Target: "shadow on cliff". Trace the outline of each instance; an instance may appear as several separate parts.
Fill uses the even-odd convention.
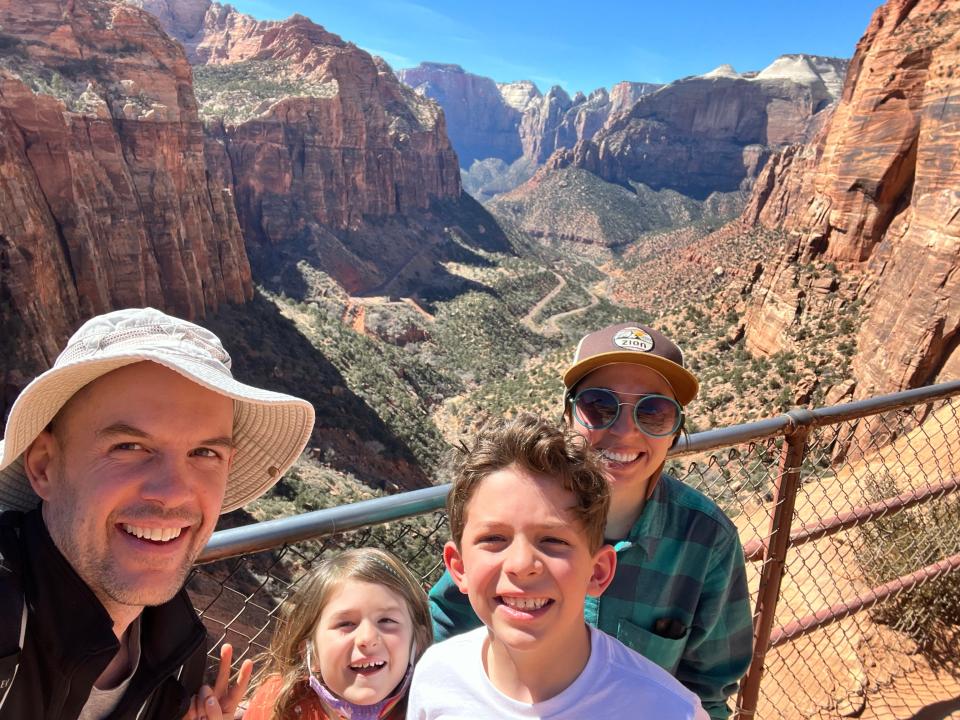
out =
[[[429,304],[450,299],[469,291],[487,292],[484,286],[447,271],[443,263],[453,262],[478,267],[490,267],[492,262],[483,256],[484,252],[516,254],[509,240],[495,218],[469,195],[463,194],[458,200],[434,200],[428,210],[386,217],[365,217],[358,227],[342,230],[306,223],[297,235],[277,245],[267,245],[261,241],[247,242],[248,252],[255,280],[266,288],[301,302],[310,300],[318,292],[303,269],[304,265],[329,275],[351,295],[412,297]]]
[[[410,448],[387,427],[374,410],[349,389],[342,373],[270,302],[257,293],[249,304],[224,307],[201,323],[219,335],[232,357],[234,374],[240,380],[304,398],[312,403],[316,411],[316,424],[307,450],[336,469],[351,473],[372,488],[398,487],[403,490],[428,486],[430,482]],[[369,449],[370,440],[378,443],[375,450]]]

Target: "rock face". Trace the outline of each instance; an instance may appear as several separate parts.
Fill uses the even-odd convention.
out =
[[[656,91],[664,86],[659,84],[623,81],[613,86],[609,94],[610,106],[607,123],[619,115],[630,110],[637,101],[642,97]]]
[[[207,0],[195,0],[206,8],[203,27],[169,26],[168,32],[191,42],[196,91],[210,140],[223,148],[218,172],[233,179],[236,205],[255,272],[266,278],[303,258],[324,270],[354,294],[382,287],[433,244],[443,241],[426,220],[412,221],[424,230],[424,234],[400,233],[387,237],[371,231],[377,222],[428,213],[433,202],[458,199],[461,193],[458,160],[447,138],[444,117],[438,106],[400,83],[386,64],[298,14],[284,21],[258,21]],[[166,0],[143,0],[161,19],[183,16],[165,12]]]
[[[794,264],[814,258],[830,261],[860,280],[861,295],[869,307],[859,331],[853,365],[859,397],[916,386],[957,375],[960,317],[960,166],[957,162],[960,120],[960,1],[891,0],[876,11],[851,63],[841,102],[811,145],[786,149],[764,168],[743,220],[789,231],[795,240],[791,253],[765,274],[761,296],[748,317],[747,341],[755,350],[766,353],[777,348],[782,327],[803,306],[783,290]],[[781,319],[771,327],[766,323],[773,317]]]
[[[242,303],[252,296],[251,274],[228,182],[208,172],[204,135],[191,89],[191,71],[181,48],[169,39],[150,15],[129,6],[85,0],[40,0],[29,5],[4,0],[0,5],[0,287],[0,318],[4,340],[4,380],[7,400],[36,372],[47,367],[80,320],[116,307],[152,305],[195,320],[225,303]]]
[[[437,101],[443,109],[451,142],[456,150],[461,166],[467,169],[474,161],[489,158],[497,158],[509,163],[520,157],[522,150],[518,127],[522,118],[523,87],[509,88],[508,93],[516,89],[508,102],[492,79],[465,72],[459,65],[423,63],[417,67],[396,72],[400,80],[421,94]],[[527,84],[527,91],[539,96],[534,85]]]
[[[749,186],[763,165],[771,148],[803,140],[813,117],[835,100],[836,78],[844,72],[846,61],[805,56],[784,56],[756,75],[741,76],[727,65],[705,75],[677,81],[653,93],[641,96],[628,112],[611,115],[607,125],[589,140],[581,140],[573,148],[557,153],[548,161],[548,167],[583,167],[612,183],[641,182],[655,189],[670,188],[701,200],[714,191],[729,192]]]
[[[531,81],[495,84],[491,79],[465,72],[460,66],[424,62],[416,68],[397,71],[401,80],[423,94],[436,100],[444,110],[451,138],[463,168],[470,168],[474,161],[497,159],[508,165],[522,157],[525,166],[539,166],[555,149],[572,147],[579,141],[588,139],[601,128],[612,114],[625,111],[640,97],[662,86],[648,83],[619,83],[610,95],[603,87],[586,96],[578,92],[573,99],[558,85],[543,95]]]

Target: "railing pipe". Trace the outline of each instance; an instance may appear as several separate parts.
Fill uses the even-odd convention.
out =
[[[960,393],[960,379],[934,385],[926,386],[818,409],[811,411],[814,417],[814,424],[818,426],[856,419],[892,410],[919,405],[950,397]]]
[[[788,414],[794,429],[786,438],[781,457],[780,471],[776,483],[773,509],[769,526],[767,551],[761,573],[754,619],[754,650],[751,664],[741,683],[737,704],[736,720],[747,720],[754,717],[757,705],[765,658],[774,621],[786,557],[790,542],[790,532],[797,492],[801,478],[801,470],[809,428],[811,411],[793,411]]]
[[[201,564],[264,550],[290,543],[344,532],[438,510],[444,506],[450,488],[447,484],[315,511],[216,532],[196,562]]]
[[[197,562],[204,563],[253,552],[257,552],[288,543],[434,511],[443,507],[449,486],[439,486],[347,505],[216,532]],[[826,424],[859,417],[881,410],[888,410],[949,397],[960,393],[960,380],[810,411],[799,411],[759,421],[697,433],[680,439],[668,456],[675,457],[782,435],[796,425],[798,412],[810,415],[812,424]]]
[[[909,574],[890,581],[848,600],[842,601],[778,628],[770,637],[769,648],[773,648],[836,622],[850,615],[872,606],[899,592],[905,592],[922,583],[936,578],[947,573],[960,570],[960,554],[955,554]]]
[[[934,485],[930,485],[870,504],[840,513],[830,518],[806,524],[791,534],[790,545],[796,547],[873,520],[879,517],[892,515],[930,500],[940,498],[960,490],[960,478],[954,478]],[[765,544],[763,538],[755,538],[744,545],[744,553],[747,561],[758,561],[763,559]]]
[[[786,414],[773,418],[696,433],[679,439],[676,445],[669,450],[668,457],[675,457],[753,441],[781,435],[791,427],[791,421]]]

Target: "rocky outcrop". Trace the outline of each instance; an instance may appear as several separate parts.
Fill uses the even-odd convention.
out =
[[[183,45],[189,62],[194,65],[199,64],[225,62],[236,62],[248,59],[258,53],[265,37],[271,42],[275,33],[284,31],[284,24],[272,21],[258,21],[251,16],[238,12],[229,4],[225,5],[207,0],[124,0],[130,4],[140,7],[156,17],[170,36]]]
[[[191,91],[191,70],[182,51],[148,14],[129,6],[86,0],[39,0],[31,4],[0,1],[0,299],[7,398],[32,375],[48,366],[80,319],[117,307],[152,305],[195,320],[225,303],[240,303],[252,297],[251,274],[228,182],[208,172],[205,138]]]
[[[571,166],[585,168],[612,183],[641,182],[655,189],[670,188],[701,200],[714,191],[728,192],[748,187],[761,169],[771,148],[802,140],[812,119],[834,100],[835,78],[845,69],[846,61],[804,56],[784,56],[759,73],[741,76],[727,65],[703,76],[683,79],[639,98],[628,112],[612,115],[606,126],[592,137],[552,157],[546,165],[556,168]]]
[[[640,98],[659,89],[661,85],[646,83],[622,82],[614,86],[609,94],[605,88],[596,89],[587,96],[579,92],[571,99],[562,88],[555,86],[541,98],[528,103],[519,129],[525,157],[532,164],[541,165],[558,149],[572,148],[579,142],[589,140],[617,116],[630,110]]]
[[[632,109],[633,105],[642,97],[660,89],[664,85],[651,83],[622,81],[613,86],[609,94],[610,106],[607,122],[611,121],[617,116]]]
[[[578,141],[591,138],[605,123],[610,113],[611,103],[606,89],[601,88],[592,92],[588,98],[579,92],[572,100],[562,88],[555,86],[538,102],[530,103],[521,124],[520,133],[524,149],[524,157],[539,165],[557,149],[573,147]]]
[[[423,63],[416,68],[397,71],[401,80],[423,94],[436,100],[445,111],[451,139],[464,169],[471,168],[474,162],[495,159],[509,166],[523,156],[523,167],[537,167],[556,149],[573,147],[577,142],[592,137],[612,115],[629,109],[638,98],[661,87],[655,84],[623,82],[615,86],[611,95],[603,87],[587,95],[579,92],[572,98],[560,86],[554,86],[543,95],[531,81],[495,84],[491,79],[465,72],[459,65]]]
[[[960,165],[956,162],[960,113],[960,76],[955,72],[960,54],[960,1],[891,0],[876,11],[850,65],[842,100],[812,145],[787,149],[770,163],[758,182],[743,220],[789,231],[794,238],[793,251],[765,273],[758,301],[748,317],[747,342],[755,351],[768,352],[779,344],[765,325],[771,316],[789,315],[788,307],[802,313],[800,306],[782,291],[796,263],[816,258],[833,263],[857,278],[868,308],[857,336],[857,353],[853,361],[858,397],[925,384],[956,373],[960,320]]]
[[[443,242],[442,227],[430,228],[429,218],[410,219],[425,234],[399,233],[389,239],[372,231],[378,222],[428,214],[432,203],[460,198],[459,165],[448,139],[443,115],[438,106],[400,83],[386,64],[298,14],[284,21],[259,21],[207,0],[193,0],[206,8],[202,27],[171,25],[168,32],[191,43],[196,93],[210,141],[223,148],[217,172],[230,179],[250,258],[258,277],[268,279],[303,259],[325,271],[352,293],[369,291],[391,281],[431,245]],[[196,13],[166,12],[173,0],[142,0],[159,18],[196,17]]]
[[[523,113],[517,106],[523,103],[523,87],[518,84],[508,90],[510,102],[505,99],[497,85],[492,79],[465,72],[459,65],[423,63],[416,68],[400,70],[396,73],[400,80],[421,94],[437,101],[444,111],[451,142],[456,150],[461,166],[467,169],[476,159],[497,158],[509,163],[520,157],[522,150],[518,127]],[[528,93],[540,95],[530,83],[526,88]]]

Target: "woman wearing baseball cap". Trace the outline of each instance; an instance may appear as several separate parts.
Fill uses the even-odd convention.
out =
[[[699,382],[685,366],[681,349],[660,332],[639,323],[619,323],[586,335],[579,343],[572,363],[564,373],[564,419],[602,456],[613,491],[605,536],[617,553],[617,569],[613,582],[600,598],[586,598],[585,617],[590,622],[663,667],[699,696],[711,718],[729,718],[731,710],[726,704],[749,665],[752,652],[752,624],[743,553],[735,527],[713,501],[663,471],[667,453],[684,428],[684,408],[697,394]],[[437,641],[479,625],[465,599],[446,576],[431,589],[430,602]]]

